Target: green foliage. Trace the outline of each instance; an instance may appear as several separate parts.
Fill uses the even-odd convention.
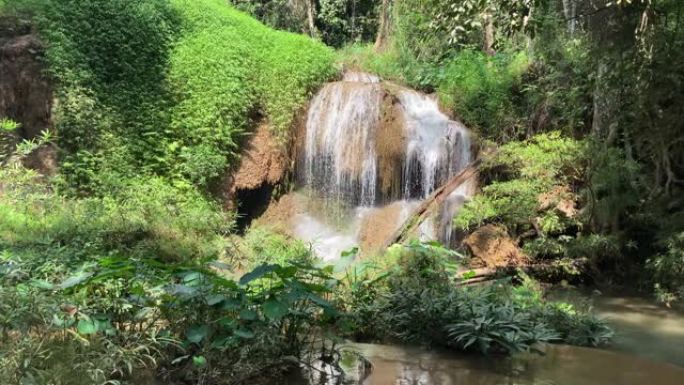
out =
[[[371,0],[322,0],[309,2],[302,0],[231,0],[237,9],[247,12],[259,20],[274,28],[303,33],[318,37],[326,44],[335,47],[354,42],[366,42],[374,40],[378,24],[378,2]],[[311,11],[314,21],[313,32],[308,18],[309,6],[314,7]]]
[[[284,264],[292,262],[313,262],[315,257],[310,248],[304,242],[293,239],[262,226],[258,226],[250,228],[239,242],[241,251],[240,260],[235,262],[245,264],[250,267],[265,263],[275,263]]]
[[[516,95],[521,86],[521,77],[526,72],[529,60],[523,51],[513,54],[498,54],[492,57],[480,52],[472,51],[461,51],[451,60],[445,62],[442,67],[437,87],[441,102],[452,109],[470,127],[482,133],[487,137],[501,139],[518,137],[524,127],[520,127],[521,120],[514,104]]]
[[[1,119],[0,120],[0,130],[8,132],[11,132],[17,130],[20,126],[20,124],[10,119],[3,118]]]
[[[317,17],[317,26],[320,31],[322,40],[327,44],[335,47],[339,47],[347,43],[358,41],[371,41],[375,39],[376,31],[378,27],[378,15],[379,2],[370,0],[319,0],[319,7]]]
[[[115,381],[126,383],[143,367],[159,373],[180,370],[188,381],[208,380],[217,377],[234,378],[254,375],[265,376],[291,365],[283,357],[302,358],[308,345],[337,312],[330,300],[337,281],[332,275],[333,267],[316,267],[303,258],[282,265],[262,264],[235,281],[225,262],[229,219],[200,196],[168,186],[160,179],[132,180],[122,184],[118,195],[76,199],[60,197],[47,187],[35,183],[35,174],[16,168],[2,168],[3,193],[0,197],[0,316],[0,374],[10,383],[88,384]],[[268,252],[277,252],[285,246],[274,241]]]
[[[467,351],[511,353],[530,350],[534,343],[543,341],[568,343],[592,346],[601,345],[610,339],[611,331],[605,324],[589,315],[574,309],[560,313],[556,311],[561,305],[544,301],[539,286],[530,278],[523,275],[523,285],[515,287],[508,282],[500,282],[490,286],[477,287],[459,286],[452,254],[436,246],[414,243],[403,247],[396,263],[384,273],[378,273],[377,268],[365,268],[363,273],[352,272],[354,279],[345,281],[351,292],[350,314],[342,319],[354,326],[368,319],[360,330],[365,338],[390,338],[415,343],[421,343]],[[369,284],[373,286],[373,291],[364,291]]]
[[[183,16],[182,38],[171,53],[169,78],[178,102],[172,109],[171,127],[177,139],[169,144],[169,149],[179,156],[178,171],[200,185],[204,185],[225,170],[229,159],[226,154],[235,154],[239,147],[241,134],[255,123],[250,120],[258,116],[266,117],[275,133],[284,141],[288,138],[290,126],[299,107],[304,104],[317,85],[334,74],[331,50],[315,43],[306,37],[270,30],[247,16],[218,1],[210,0],[201,2],[177,0],[172,2]]]
[[[652,273],[655,284],[655,292],[659,300],[664,303],[669,304],[684,297],[684,233],[680,232],[667,239],[665,243],[665,252],[657,255],[648,260],[647,266]]]
[[[592,143],[568,138],[557,132],[537,135],[526,141],[511,141],[500,147],[494,155],[485,159],[482,170],[484,186],[479,194],[466,204],[454,220],[455,228],[466,231],[472,231],[483,225],[492,224],[502,227],[517,241],[527,255],[534,258],[550,260],[560,277],[577,276],[583,273],[599,274],[599,264],[606,263],[617,264],[622,253],[629,251],[630,243],[624,244],[620,235],[609,231],[615,214],[635,205],[638,194],[628,181],[635,164],[625,159],[619,151],[605,150],[601,153]]]
[[[4,162],[13,152],[15,148],[15,141],[14,132],[21,126],[16,122],[10,119],[0,118],[0,163]]]
[[[91,252],[120,250],[143,255],[149,253],[165,261],[189,261],[198,256],[219,257],[224,246],[220,236],[228,231],[231,223],[228,214],[224,214],[198,194],[170,187],[160,179],[132,180],[122,182],[120,194],[76,200],[62,198],[38,187],[20,184],[21,179],[17,177],[15,181],[3,181],[5,193],[0,203],[0,210],[3,214],[0,220],[0,245],[7,247],[25,247],[29,245],[42,245],[48,249],[65,245],[71,248],[81,248],[78,255],[87,255]],[[1,174],[10,179],[12,171],[6,170]]]
[[[469,201],[455,219],[455,227],[466,230],[475,228],[484,224],[499,221],[516,234],[520,234],[537,225],[543,233],[558,233],[575,222],[564,217],[555,209],[560,200],[569,199],[573,202],[578,198],[569,191],[563,191],[567,186],[571,186],[581,178],[581,171],[585,167],[584,146],[582,142],[563,137],[558,133],[540,134],[525,142],[511,142],[500,147],[499,151],[484,164],[483,173],[490,182],[482,188],[482,192]],[[540,202],[539,197],[546,193],[548,202]]]
[[[226,170],[238,152],[242,135],[252,127],[255,119],[266,118],[276,134],[285,141],[296,111],[304,104],[316,86],[334,74],[332,50],[305,37],[272,30],[218,0],[187,1],[149,0],[132,3],[128,1],[81,0],[70,2],[51,1],[11,0],[6,6],[7,11],[31,20],[47,44],[46,56],[49,73],[57,84],[56,95],[55,123],[63,156],[61,169],[67,185],[82,193],[108,191],[112,180],[130,178],[141,175],[158,175],[174,178],[179,183],[190,182],[204,189]]]

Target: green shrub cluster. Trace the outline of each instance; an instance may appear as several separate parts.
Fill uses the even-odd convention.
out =
[[[359,267],[353,267],[347,282],[346,308],[350,311],[346,320],[347,331],[358,338],[377,339],[397,339],[407,342],[439,346],[462,351],[475,351],[483,353],[499,352],[508,353],[533,350],[533,344],[540,342],[560,342],[588,346],[602,345],[611,338],[612,332],[605,323],[567,304],[544,301],[539,286],[523,275],[523,285],[515,287],[509,281],[478,287],[458,286],[459,280],[453,260],[453,253],[432,245],[415,243],[401,248],[387,271],[381,272],[372,267],[359,272]]]
[[[177,139],[168,144],[178,157],[179,171],[201,186],[226,169],[227,161],[226,154],[234,154],[239,148],[241,136],[253,125],[255,119],[266,118],[277,136],[286,141],[295,114],[306,102],[316,87],[334,74],[332,50],[304,36],[270,30],[250,17],[227,6],[222,1],[208,0],[202,2],[174,0],[173,4],[183,17],[182,37],[171,53],[169,80],[179,102],[172,108],[171,128]]]
[[[218,378],[240,379],[276,374],[304,357],[308,346],[335,311],[328,299],[337,281],[331,276],[332,268],[314,267],[307,259],[294,255],[293,261],[259,266],[238,280],[233,277],[232,269],[227,263],[229,218],[202,199],[170,187],[161,180],[151,179],[124,184],[118,195],[76,199],[62,197],[47,187],[36,184],[36,174],[17,168],[1,168],[0,222],[0,375],[7,384],[58,384],[129,383],[146,371],[157,377],[169,376],[194,382],[214,381]],[[280,248],[268,246],[258,252],[278,252]]]
[[[501,221],[515,234],[522,234],[537,225],[542,232],[553,233],[572,225],[572,218],[563,226],[560,222],[564,220],[555,209],[560,200],[568,200],[574,206],[578,198],[574,191],[576,184],[580,182],[587,165],[585,157],[586,143],[562,136],[558,132],[538,135],[529,140],[521,142],[516,141],[510,142],[500,147],[494,156],[486,159],[482,172],[485,178],[482,192],[465,205],[455,220],[455,226],[460,229],[469,230],[494,221]],[[549,196],[549,201],[542,210],[539,199],[542,194],[553,194],[555,189],[559,193]],[[542,214],[547,214],[536,223],[534,219]]]
[[[500,147],[494,155],[485,159],[482,170],[482,187],[480,193],[467,202],[454,220],[455,228],[465,231],[472,231],[483,225],[492,224],[502,227],[522,248],[528,256],[554,263],[561,275],[576,275],[582,273],[598,273],[600,263],[614,261],[623,251],[620,235],[609,232],[604,223],[613,221],[607,217],[612,213],[610,205],[619,205],[623,208],[633,204],[627,197],[614,202],[615,192],[624,188],[624,179],[618,175],[635,166],[617,152],[607,150],[601,157],[593,156],[595,150],[590,142],[569,138],[557,132],[537,135],[526,141],[511,141]],[[600,177],[607,174],[611,175],[613,179]]]
[[[653,275],[656,295],[660,301],[668,305],[673,302],[684,298],[684,233],[680,232],[668,237],[665,241],[665,251],[656,255],[648,260],[647,267]]]
[[[295,114],[318,85],[334,74],[332,50],[306,37],[272,30],[219,0],[184,1],[180,0],[110,1],[101,0],[53,1],[11,0],[5,5],[2,12],[30,19],[47,45],[46,60],[48,71],[56,84],[55,122],[62,154],[61,170],[68,185],[83,193],[110,189],[112,180],[140,175],[160,175],[173,178],[179,184],[188,181],[203,188],[225,170],[238,153],[241,140],[258,119],[266,119],[279,137],[286,139]]]

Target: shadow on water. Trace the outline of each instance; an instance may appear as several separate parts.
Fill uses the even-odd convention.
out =
[[[617,295],[600,295],[584,296],[573,290],[562,290],[554,293],[552,298],[574,303],[580,300],[589,301],[595,314],[599,317],[604,319],[615,329],[616,333],[609,350],[635,355],[655,361],[669,363],[684,367],[684,308],[670,309],[656,303],[652,300],[635,296]],[[679,383],[684,384],[684,377]]]
[[[350,384],[378,385],[594,385],[684,385],[684,312],[661,307],[649,300],[636,297],[597,295],[585,295],[578,291],[559,290],[552,293],[553,299],[592,306],[595,313],[609,322],[616,329],[616,338],[608,349],[597,349],[560,345],[541,345],[542,354],[519,354],[511,357],[466,355],[443,351],[427,350],[415,347],[362,344],[349,344],[347,349],[357,352],[373,364],[370,374],[361,381],[355,381]],[[308,381],[290,382],[304,385]]]
[[[509,384],[532,385],[606,385],[610,384],[629,385],[659,384],[664,385],[681,385],[684,380],[684,368],[610,351],[558,345],[544,347],[545,355],[524,354],[513,357],[483,357],[461,356],[447,353],[426,351],[415,348],[373,345],[353,345],[373,363],[373,369],[370,375],[362,384],[367,385],[480,385]]]

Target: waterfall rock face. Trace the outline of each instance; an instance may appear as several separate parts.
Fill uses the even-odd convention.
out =
[[[437,102],[429,96],[389,83],[382,82],[376,75],[347,71],[341,81],[329,83],[316,94],[309,107],[297,168],[299,185],[317,204],[305,214],[298,215],[293,226],[297,235],[313,244],[326,245],[318,254],[338,253],[335,255],[320,255],[327,259],[339,257],[339,248],[333,247],[335,240],[343,240],[345,248],[359,240],[379,239],[395,230],[417,204],[467,165],[472,159],[469,131],[460,123],[450,119],[439,110]],[[472,192],[473,184],[463,186],[453,193],[434,220],[421,226],[421,238],[451,242],[451,217]],[[381,216],[384,220],[374,219],[373,215]]]

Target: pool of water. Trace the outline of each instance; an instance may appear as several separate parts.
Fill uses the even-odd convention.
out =
[[[474,385],[514,384],[523,385],[606,385],[614,384],[627,385],[684,385],[684,369],[671,364],[657,362],[639,357],[612,351],[557,345],[544,346],[544,355],[534,354],[524,354],[513,357],[475,357],[403,347],[376,345],[356,345],[352,346],[372,362],[372,373],[361,383],[365,385]]]
[[[512,357],[465,355],[451,352],[430,350],[414,347],[365,344],[350,344],[344,349],[359,353],[371,363],[372,368],[367,376],[356,384],[372,385],[587,385],[684,385],[684,311],[664,308],[644,298],[609,295],[587,295],[574,291],[563,290],[552,293],[554,299],[577,303],[588,302],[598,316],[606,319],[616,329],[616,336],[611,346],[604,349],[597,349],[560,345],[544,345],[540,347],[544,354],[519,354]]]
[[[556,290],[550,295],[553,299],[576,303],[580,301],[589,304],[596,315],[606,320],[615,330],[615,335],[608,350],[634,355],[655,361],[669,363],[684,367],[684,308],[669,309],[649,299],[636,296],[609,294],[587,294],[573,290]],[[684,378],[681,383],[684,385]]]

